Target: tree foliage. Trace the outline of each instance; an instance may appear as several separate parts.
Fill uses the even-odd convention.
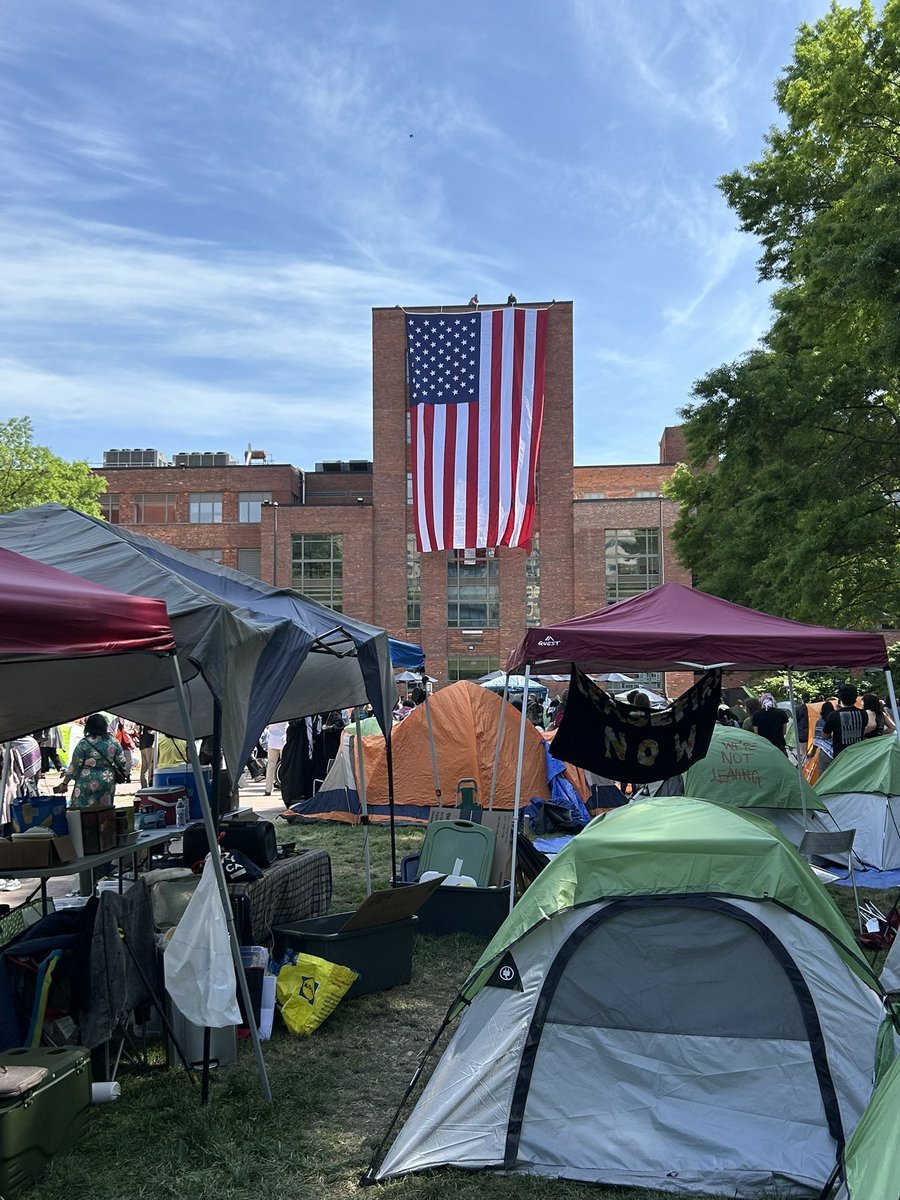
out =
[[[48,447],[33,444],[32,422],[26,417],[14,417],[0,423],[0,513],[50,502],[58,502],[94,516],[100,515],[98,498],[107,488],[106,480],[92,474],[89,465],[82,461],[70,462],[52,453]]]
[[[762,158],[719,182],[744,229],[761,240],[760,276],[780,282],[773,299],[773,323],[762,345],[737,362],[716,368],[694,386],[693,402],[683,412],[691,465],[674,476],[669,493],[684,505],[674,534],[679,552],[703,588],[732,600],[806,620],[867,627],[900,616],[900,195],[900,0],[888,0],[879,20],[867,0],[854,9],[836,5],[814,26],[801,26],[793,60],[777,83],[776,98],[785,122],[767,133]]]

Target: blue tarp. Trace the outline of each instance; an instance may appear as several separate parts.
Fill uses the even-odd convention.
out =
[[[418,645],[401,641],[394,638],[388,638],[391,666],[412,670],[424,670],[425,664],[425,654],[423,648]]]

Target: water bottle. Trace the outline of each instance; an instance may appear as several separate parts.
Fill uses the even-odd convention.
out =
[[[188,822],[189,809],[185,798],[181,797],[177,802],[175,808],[176,825],[180,827],[186,826]]]

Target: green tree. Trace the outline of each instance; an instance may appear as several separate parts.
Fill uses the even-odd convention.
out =
[[[92,474],[89,465],[82,461],[70,462],[52,453],[48,447],[33,444],[32,422],[26,417],[15,417],[0,423],[0,513],[50,502],[58,502],[94,516],[100,516],[98,497],[106,491],[106,480]]]
[[[887,0],[879,20],[867,0],[854,9],[836,5],[814,26],[800,26],[794,58],[776,85],[776,100],[786,121],[768,132],[762,158],[719,182],[743,229],[761,240],[760,276],[780,282],[773,298],[774,321],[760,349],[713,371],[695,385],[692,403],[683,410],[691,464],[674,475],[669,493],[684,505],[674,533],[679,553],[705,589],[736,601],[806,620],[862,626],[900,618],[900,154],[900,0]]]

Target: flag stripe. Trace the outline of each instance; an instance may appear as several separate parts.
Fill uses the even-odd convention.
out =
[[[444,549],[526,545],[531,535],[536,499],[535,478],[543,416],[547,312],[513,306],[492,311],[407,315],[408,373],[411,411],[412,514],[417,546],[422,552]]]

